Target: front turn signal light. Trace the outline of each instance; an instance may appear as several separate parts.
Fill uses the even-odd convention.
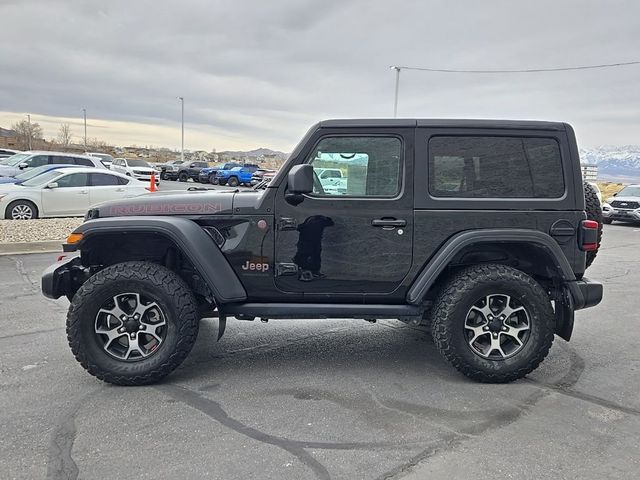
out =
[[[66,242],[68,244],[75,244],[79,243],[82,239],[84,234],[80,233],[72,233],[67,237]]]

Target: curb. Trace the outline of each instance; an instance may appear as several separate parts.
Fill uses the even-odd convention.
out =
[[[65,240],[53,240],[51,241],[27,242],[4,243],[0,243],[0,256],[4,255],[21,254],[46,253],[62,253],[62,245]]]

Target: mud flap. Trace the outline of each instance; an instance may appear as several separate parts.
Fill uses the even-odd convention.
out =
[[[555,306],[556,326],[555,333],[566,341],[570,340],[572,334],[574,322],[574,307],[573,298],[568,288],[564,286],[560,299],[556,301]]]
[[[224,334],[226,329],[226,316],[221,314],[219,315],[219,319],[218,332],[217,341],[221,341],[220,340]]]

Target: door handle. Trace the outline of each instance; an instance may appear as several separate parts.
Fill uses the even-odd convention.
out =
[[[391,218],[383,218],[381,219],[376,219],[372,220],[371,225],[375,227],[391,228],[398,227],[405,227],[407,224],[406,220]]]
[[[88,194],[88,191],[80,191],[79,194],[84,195]]]
[[[125,190],[124,188],[120,188],[115,190],[117,192],[124,192]]]

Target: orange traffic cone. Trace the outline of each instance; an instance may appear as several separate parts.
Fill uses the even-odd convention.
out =
[[[159,190],[156,186],[155,177],[155,173],[153,173],[151,174],[150,183],[150,187],[146,189],[151,192],[154,192]]]

